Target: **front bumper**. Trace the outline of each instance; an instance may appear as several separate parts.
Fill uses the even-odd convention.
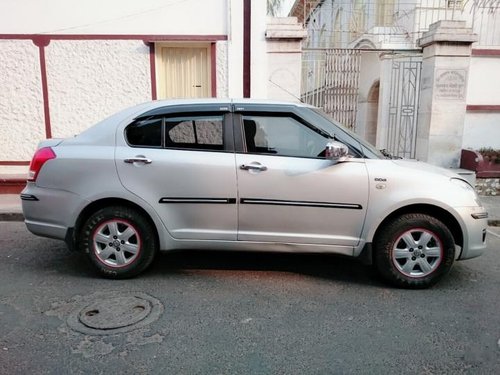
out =
[[[461,260],[474,258],[479,256],[486,250],[487,244],[486,240],[487,220],[487,213],[485,209],[479,205],[475,207],[461,207],[456,209],[462,219],[464,228],[463,229],[463,242],[462,250],[458,259]]]

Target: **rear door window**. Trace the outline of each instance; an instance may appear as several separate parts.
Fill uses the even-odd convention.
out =
[[[201,115],[199,116],[188,116],[165,118],[165,127],[166,131],[165,142],[165,147],[170,148],[196,149],[201,150],[224,150],[223,133],[223,115]]]
[[[196,114],[194,115],[175,115],[171,117],[164,116],[136,120],[126,128],[125,133],[126,140],[130,146],[137,147],[156,147],[178,149],[201,150],[218,150],[222,151],[225,149],[224,138],[224,114]]]
[[[154,118],[152,119],[145,119],[136,121],[127,127],[126,132],[126,136],[127,142],[132,146],[143,147],[162,147],[162,134],[163,120],[160,118]]]

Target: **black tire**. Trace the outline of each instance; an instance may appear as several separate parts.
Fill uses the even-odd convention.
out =
[[[81,228],[79,239],[80,249],[88,255],[91,262],[97,269],[101,275],[107,278],[120,279],[133,277],[144,271],[152,262],[157,251],[158,246],[155,232],[146,218],[136,210],[123,206],[109,206],[101,209],[92,214]]]
[[[452,266],[455,256],[455,245],[453,237],[450,231],[440,220],[425,214],[414,213],[401,215],[387,224],[381,229],[374,242],[374,264],[381,276],[394,285],[405,288],[415,289],[426,288],[432,286],[448,273]]]

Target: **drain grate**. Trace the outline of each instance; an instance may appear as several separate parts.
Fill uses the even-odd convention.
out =
[[[68,323],[71,328],[82,333],[97,335],[106,335],[127,332],[147,325],[158,319],[163,311],[163,307],[158,300],[144,293],[137,292],[135,293],[119,293],[102,295],[94,299],[83,304],[68,317]]]

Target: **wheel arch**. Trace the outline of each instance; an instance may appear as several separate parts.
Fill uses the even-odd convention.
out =
[[[439,220],[450,230],[456,245],[463,247],[464,241],[464,235],[459,221],[448,211],[440,207],[429,204],[413,204],[399,208],[391,213],[382,220],[375,231],[371,242],[373,243],[383,229],[389,222],[402,215],[412,213],[426,214]]]
[[[157,226],[150,214],[143,208],[137,204],[126,199],[113,197],[104,198],[93,201],[83,208],[77,218],[71,235],[66,240],[71,249],[78,250],[76,243],[78,239],[78,236],[82,227],[87,220],[93,213],[102,208],[112,206],[124,206],[135,210],[143,215],[151,226],[155,234],[157,242],[161,249],[161,242]]]

